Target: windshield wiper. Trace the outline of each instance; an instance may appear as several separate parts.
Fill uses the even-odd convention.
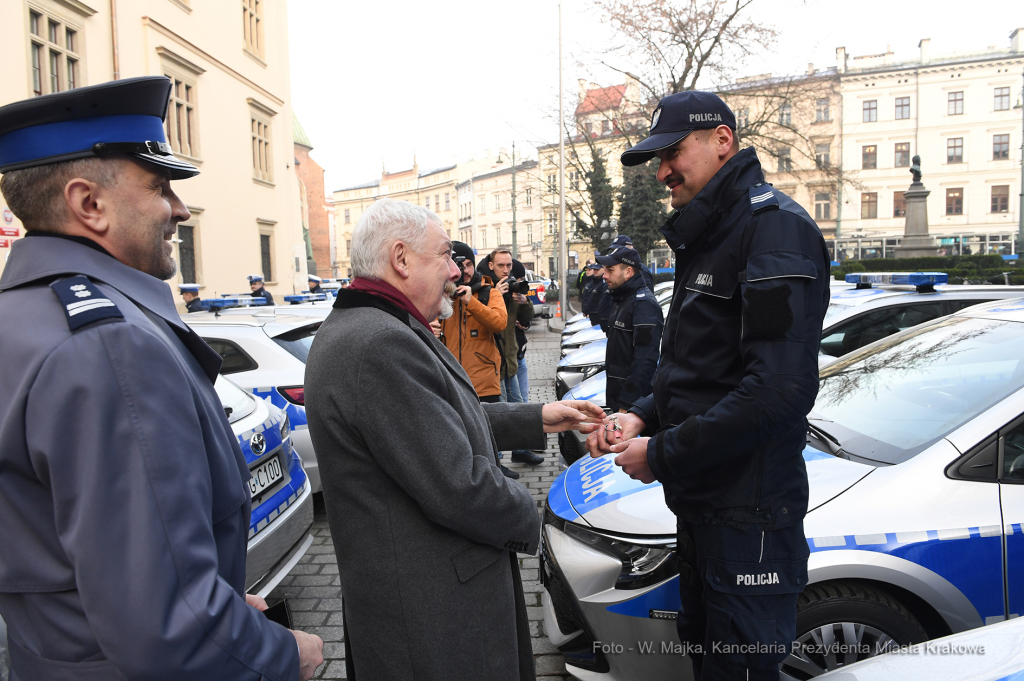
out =
[[[848,454],[843,450],[841,444],[837,438],[821,428],[808,422],[808,428],[815,437],[824,443],[829,446],[830,454],[842,458],[848,458]]]

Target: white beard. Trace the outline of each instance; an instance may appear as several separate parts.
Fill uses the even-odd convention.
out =
[[[447,295],[442,297],[440,310],[438,316],[438,320],[445,320],[451,317],[454,313],[454,307],[451,299]]]

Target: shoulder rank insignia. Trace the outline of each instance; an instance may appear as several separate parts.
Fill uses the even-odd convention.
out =
[[[752,186],[749,191],[751,209],[752,215],[766,209],[779,207],[779,200],[775,195],[772,187],[768,183]]]
[[[102,319],[115,318],[123,319],[123,315],[114,302],[98,289],[88,278],[82,275],[73,277],[54,282],[50,284],[51,289],[55,292],[64,308],[70,330],[75,332],[78,328]]]

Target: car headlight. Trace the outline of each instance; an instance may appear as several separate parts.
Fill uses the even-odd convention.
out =
[[[286,414],[281,426],[280,432],[282,440],[282,442],[288,440],[291,431],[290,422],[289,416]]]
[[[584,380],[592,377],[604,369],[604,364],[594,364],[592,365],[584,365],[576,368],[577,370],[582,371]]]
[[[622,562],[622,570],[616,581],[615,589],[640,589],[663,581],[677,574],[674,539],[631,540],[593,532],[570,523],[565,523],[563,530],[566,534],[596,550],[614,557]]]

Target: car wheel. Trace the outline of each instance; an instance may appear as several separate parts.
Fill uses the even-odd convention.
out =
[[[928,639],[927,633],[905,606],[885,591],[861,584],[837,582],[810,586],[798,597],[796,625],[797,635],[793,651],[780,666],[781,679],[802,681],[900,647],[922,642]]]

